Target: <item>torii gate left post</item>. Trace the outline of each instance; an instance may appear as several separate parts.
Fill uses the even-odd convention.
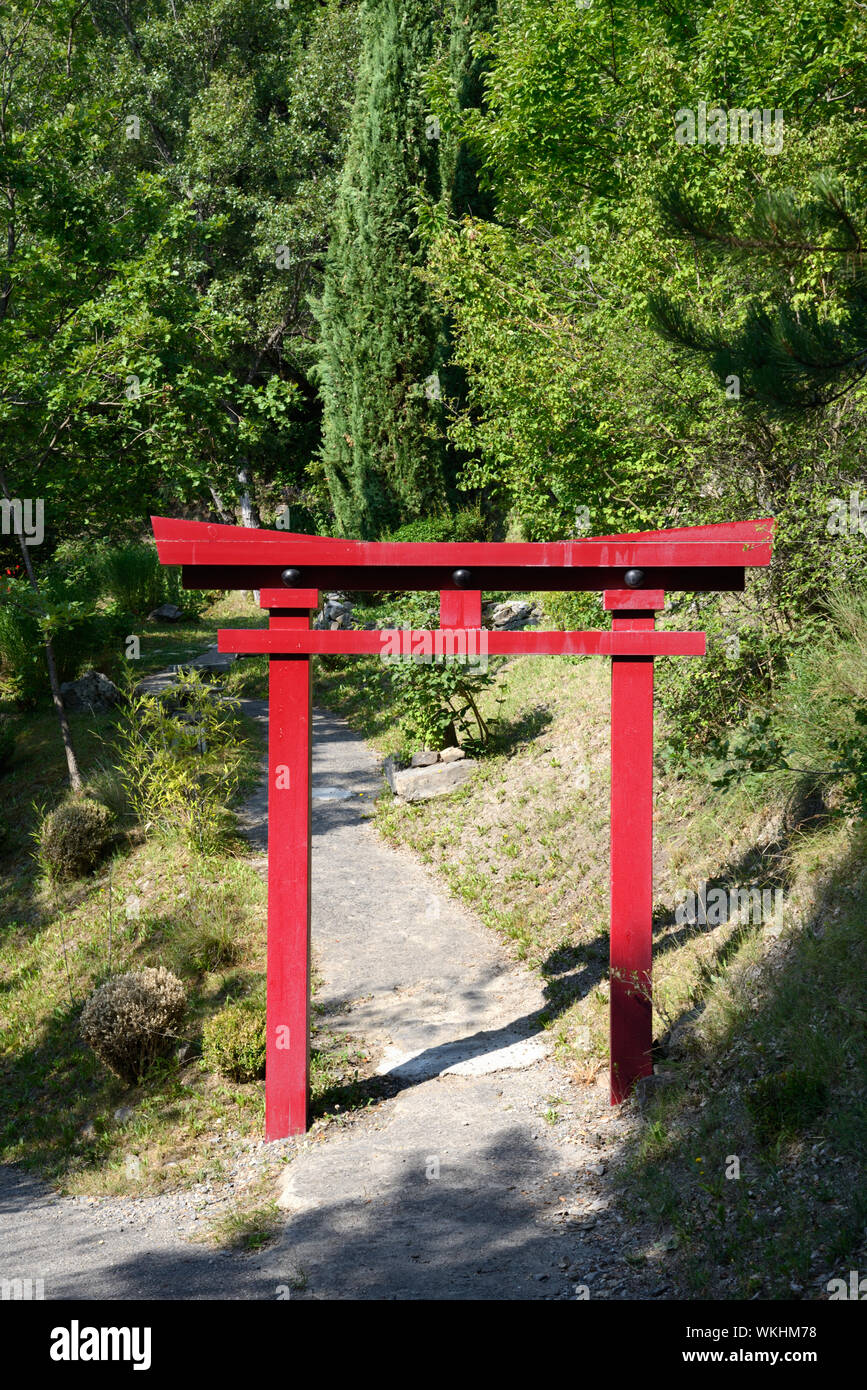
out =
[[[665,591],[742,591],[746,568],[770,564],[774,523],[772,519],[549,543],[372,543],[154,517],[152,522],[161,563],[182,565],[184,588],[260,590],[260,605],[269,612],[269,627],[218,632],[220,651],[269,654],[268,898],[266,1139],[305,1132],[308,1124],[311,804],[311,654],[381,654],[396,634],[385,631],[312,631],[309,617],[323,589],[440,591],[440,629],[402,635],[403,650],[468,651],[481,628],[481,592],[598,590],[612,615],[612,630],[581,632],[485,632],[486,651],[493,656],[526,653],[606,655],[612,658],[611,749],[611,934],[610,1063],[612,1105],[628,1096],[636,1080],[652,1071],[651,1048],[653,660],[660,655],[703,656],[707,645],[703,632],[658,632],[654,615],[665,606]]]

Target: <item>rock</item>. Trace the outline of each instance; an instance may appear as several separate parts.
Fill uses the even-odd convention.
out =
[[[448,764],[439,762],[434,765],[404,769],[399,771],[392,770],[392,776],[389,780],[396,795],[405,801],[410,802],[452,792],[469,780],[478,764],[475,760],[466,759]]]
[[[603,1163],[590,1164],[587,1171],[591,1174],[599,1177],[604,1176],[607,1171],[607,1165]]]
[[[424,767],[433,765],[439,761],[440,754],[433,750],[422,750],[413,754],[411,760],[411,767]]]
[[[150,621],[157,622],[161,621],[176,622],[182,619],[184,615],[183,610],[171,603],[166,603],[152,611],[148,616]]]
[[[117,686],[103,674],[94,670],[90,670],[76,680],[63,683],[59,689],[65,708],[71,711],[88,711],[92,713],[102,713],[112,708],[121,701],[122,695]]]
[[[523,628],[538,620],[538,614],[532,603],[515,600],[497,604],[488,611],[485,616],[489,625],[500,630],[513,630]]]
[[[344,630],[353,628],[353,605],[341,594],[328,594],[322,607],[314,619],[312,625],[314,630]]]
[[[442,763],[449,763],[458,761],[466,758],[466,753],[464,749],[456,746],[444,749],[439,756]]]
[[[123,1124],[133,1116],[134,1112],[131,1107],[121,1106],[114,1111],[114,1118],[116,1122]]]
[[[189,661],[184,663],[185,667],[211,670],[227,670],[236,659],[236,653],[220,653],[216,645],[215,645],[208,648],[200,655]]]
[[[671,1073],[655,1073],[654,1074],[640,1078],[635,1086],[632,1097],[636,1106],[640,1111],[644,1111],[652,1099],[667,1087],[676,1084],[677,1078]]]
[[[129,893],[124,902],[124,911],[125,915],[128,920],[135,920],[140,917],[142,905],[142,900],[137,894]]]

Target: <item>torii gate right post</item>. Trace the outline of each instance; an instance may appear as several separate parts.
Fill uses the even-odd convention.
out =
[[[485,650],[492,655],[527,653],[606,655],[611,657],[611,911],[610,1064],[612,1105],[626,1098],[637,1079],[652,1072],[651,957],[652,953],[653,661],[659,655],[700,656],[707,647],[704,633],[656,631],[655,614],[664,607],[664,591],[736,591],[744,589],[745,568],[770,564],[773,519],[547,543],[371,543],[152,517],[161,562],[183,565],[183,587],[260,590],[260,603],[270,613],[269,628],[219,631],[220,651],[269,654],[269,872],[266,1087],[266,1139],[304,1132],[308,1124],[311,795],[311,654],[380,654],[397,634],[387,631],[311,631],[309,619],[321,589],[440,591],[440,629],[400,635],[410,650],[472,653],[481,636],[481,592],[598,590],[613,617],[610,632],[484,631]]]

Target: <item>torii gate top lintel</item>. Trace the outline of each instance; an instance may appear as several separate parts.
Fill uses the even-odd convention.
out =
[[[687,592],[742,590],[745,568],[769,564],[774,526],[773,518],[549,542],[371,542],[155,517],[151,518],[161,563],[182,565],[185,588],[263,589],[280,587],[286,567],[298,569],[297,586],[311,589],[394,590],[599,590],[624,589],[626,571],[641,569],[641,588]]]
[[[417,639],[436,639],[448,654],[461,628],[493,656],[526,653],[606,655],[611,661],[611,912],[610,1043],[612,1104],[627,1097],[634,1083],[652,1070],[652,946],[653,670],[655,656],[702,656],[707,648],[704,632],[657,631],[654,614],[665,606],[665,592],[736,591],[744,589],[746,569],[771,563],[773,518],[553,542],[369,542],[155,517],[151,520],[161,563],[181,565],[184,588],[260,590],[260,605],[269,611],[269,627],[219,630],[220,651],[269,655],[268,932],[266,1047],[266,1138],[277,1139],[305,1131],[308,1123],[312,683],[309,657],[319,653],[377,654],[399,633],[377,630],[310,630],[310,612],[318,606],[320,590],[440,592],[440,630],[405,634],[411,656]],[[481,597],[483,591],[599,591],[612,618],[610,629],[586,631],[483,631]]]

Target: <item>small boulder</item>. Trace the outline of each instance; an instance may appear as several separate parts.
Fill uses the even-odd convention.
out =
[[[91,669],[75,680],[61,684],[60,691],[64,706],[67,710],[75,712],[86,711],[93,713],[104,713],[120,702],[123,694],[112,681],[102,673]]]
[[[202,654],[183,664],[188,667],[215,671],[228,670],[229,666],[236,660],[236,654],[229,652],[220,652],[217,646],[213,645],[207,648]]]
[[[500,630],[517,630],[538,622],[538,614],[532,603],[518,600],[498,604],[485,613],[487,623],[494,628]]]
[[[657,1072],[651,1075],[642,1077],[636,1082],[632,1095],[633,1102],[638,1112],[645,1113],[653,1099],[666,1089],[677,1084],[677,1077],[671,1072]]]
[[[440,756],[435,750],[422,750],[413,754],[411,760],[411,767],[424,767],[433,765],[439,761]]]
[[[166,603],[157,608],[149,613],[149,621],[156,622],[179,622],[184,616],[183,610],[171,603]]]
[[[450,763],[459,761],[466,758],[466,753],[464,749],[454,745],[443,750],[440,755],[440,760],[444,763]]]
[[[430,766],[412,767],[393,772],[389,780],[396,795],[404,801],[410,802],[450,793],[468,781],[478,764],[475,760],[465,758],[461,761],[447,763],[439,762]]]

